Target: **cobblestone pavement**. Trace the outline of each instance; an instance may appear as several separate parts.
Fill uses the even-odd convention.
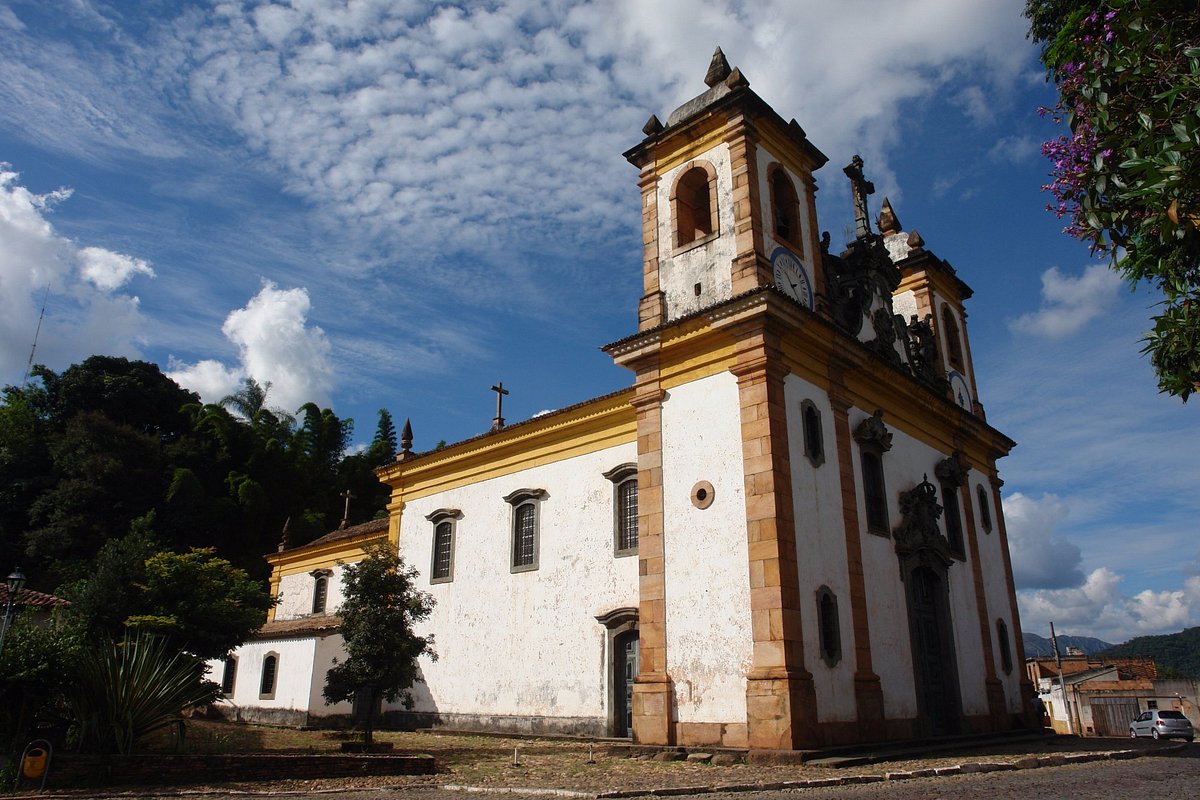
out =
[[[588,745],[534,740],[520,744],[520,765],[512,765],[512,744],[489,740],[495,749],[475,748],[454,757],[446,751],[444,772],[430,776],[297,780],[184,787],[178,789],[125,787],[103,790],[52,792],[37,797],[165,799],[264,796],[358,800],[393,797],[399,800],[446,800],[465,797],[483,800],[699,795],[709,798],[760,798],[769,793],[814,798],[951,798],[1040,796],[1106,800],[1159,799],[1200,796],[1200,744],[1053,737],[1046,739],[838,769],[805,765],[768,766],[743,764],[720,766],[697,762],[640,760],[599,752],[588,762]]]

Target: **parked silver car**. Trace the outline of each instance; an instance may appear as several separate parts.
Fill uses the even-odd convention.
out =
[[[1131,722],[1129,730],[1130,737],[1149,736],[1156,740],[1162,738],[1183,738],[1190,742],[1194,740],[1194,730],[1192,725],[1189,721],[1180,711],[1170,710],[1150,710],[1142,713]]]

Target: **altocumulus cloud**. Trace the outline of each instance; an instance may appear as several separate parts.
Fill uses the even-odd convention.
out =
[[[213,359],[206,359],[191,365],[172,360],[168,374],[181,385],[196,391],[208,402],[214,402],[235,390],[245,378],[250,377],[262,384],[270,383],[269,404],[291,412],[309,401],[322,405],[328,404],[334,373],[330,357],[331,347],[323,329],[307,324],[311,303],[305,288],[281,289],[271,282],[264,282],[262,288],[245,306],[230,313],[222,326],[222,332],[239,350],[239,364],[233,368]]]
[[[0,348],[0,373],[6,381],[20,382],[37,327],[40,301],[47,297],[47,313],[41,328],[36,361],[64,365],[98,352],[136,357],[140,351],[138,338],[142,325],[138,297],[119,291],[137,276],[153,277],[154,273],[147,261],[98,247],[80,245],[56,232],[49,218],[54,206],[72,196],[69,188],[38,194],[18,183],[19,175],[8,164],[0,163],[0,302],[0,338],[7,344]]]

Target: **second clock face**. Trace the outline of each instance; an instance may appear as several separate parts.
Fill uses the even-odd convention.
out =
[[[773,253],[771,257],[773,268],[773,274],[776,287],[802,305],[811,310],[813,306],[813,292],[807,269],[801,260],[787,249],[779,246]]]

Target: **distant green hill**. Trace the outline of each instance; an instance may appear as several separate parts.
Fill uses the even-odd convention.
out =
[[[1120,656],[1149,656],[1155,659],[1161,677],[1179,676],[1186,677],[1200,677],[1200,627],[1193,627],[1174,634],[1138,637],[1103,651],[1103,655]]]
[[[1108,650],[1115,646],[1110,643],[1091,637],[1059,635],[1058,640],[1061,655],[1067,655],[1067,647],[1073,647],[1078,648],[1086,654],[1093,654]],[[1050,639],[1026,632],[1022,632],[1025,658],[1053,656],[1053,649]]]

